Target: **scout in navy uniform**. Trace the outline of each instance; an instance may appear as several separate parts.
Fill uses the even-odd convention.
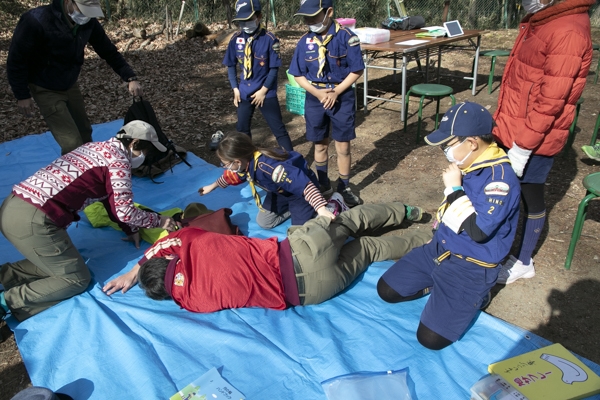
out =
[[[491,134],[494,123],[488,111],[478,104],[466,102],[451,107],[443,118],[439,129],[426,137],[427,144],[442,146],[450,164],[443,173],[444,191],[445,198],[437,214],[436,229],[432,241],[421,247],[414,249],[392,266],[379,280],[377,290],[383,300],[392,303],[414,300],[432,292],[422,313],[416,337],[422,345],[430,349],[439,350],[458,340],[468,328],[478,311],[489,303],[489,291],[496,283],[500,269],[499,264],[508,254],[514,239],[519,216],[520,187],[518,179],[505,152],[496,145]]]
[[[351,207],[362,203],[361,199],[351,191],[349,185],[351,162],[351,148],[350,141],[355,138],[355,96],[352,86],[361,75],[365,67],[361,54],[359,37],[333,20],[332,0],[303,0],[296,15],[304,16],[304,21],[311,31],[303,36],[297,46],[288,72],[294,76],[298,84],[307,91],[305,103],[306,137],[315,144],[315,161],[319,182],[323,192],[331,192],[331,184],[328,177],[328,150],[331,128],[331,138],[335,140],[339,177],[337,191],[342,193],[345,202]]]
[[[321,194],[318,188],[318,182],[314,173],[308,166],[305,159],[298,153],[294,151],[287,152],[280,150],[257,148],[248,136],[240,133],[232,133],[225,137],[219,145],[216,152],[225,171],[223,175],[215,182],[200,189],[200,195],[204,195],[219,187],[225,188],[230,185],[237,185],[247,181],[250,185],[257,205],[260,210],[257,216],[257,223],[264,229],[270,229],[280,224],[291,217],[292,225],[301,225],[316,215],[325,216],[334,220],[335,215],[326,208],[327,202]],[[265,199],[262,204],[255,187],[258,186],[267,192]]]
[[[229,43],[223,62],[228,68],[228,77],[234,93],[234,104],[237,108],[238,121],[235,129],[251,137],[251,120],[256,107],[258,106],[275,137],[280,147],[288,151],[293,150],[292,143],[283,121],[277,95],[277,78],[278,70],[281,65],[280,50],[280,42],[274,35],[266,30],[261,22],[261,7],[258,0],[237,0],[236,5],[236,16],[233,20],[238,22],[242,30],[234,34]],[[239,63],[241,70],[239,85],[236,75],[236,67]]]

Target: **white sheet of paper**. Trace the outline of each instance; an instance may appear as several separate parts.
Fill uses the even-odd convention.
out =
[[[424,27],[420,29],[428,31],[439,30],[444,30],[446,29],[442,26],[432,26],[430,27]]]
[[[411,46],[421,44],[426,43],[430,40],[424,40],[412,39],[414,40],[409,40],[401,42],[395,43],[397,45]]]

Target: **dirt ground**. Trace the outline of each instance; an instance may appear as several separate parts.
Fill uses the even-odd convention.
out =
[[[579,147],[589,143],[598,111],[598,86],[593,84],[594,73],[590,72],[576,131],[575,145],[556,160],[547,185],[548,222],[534,258],[537,274],[534,278],[494,288],[492,302],[486,312],[544,337],[596,362],[600,363],[600,332],[595,328],[600,316],[600,251],[597,244],[600,237],[600,204],[592,201],[570,272],[563,268],[578,205],[585,193],[581,180],[588,174],[600,170],[600,163],[586,158]],[[198,38],[187,40],[182,35],[169,43],[161,36],[143,50],[139,50],[140,41],[135,41],[124,55],[138,73],[148,99],[154,106],[164,131],[177,143],[215,165],[218,160],[208,149],[209,138],[216,130],[235,131],[236,116],[225,68],[221,65],[224,49]],[[411,100],[407,132],[402,131],[398,104],[370,100],[366,114],[362,105],[362,79],[358,85],[357,139],[352,144],[353,165],[351,182],[366,203],[398,201],[421,206],[431,213],[435,212],[443,196],[441,174],[446,162],[438,148],[415,143],[417,101]],[[79,82],[92,123],[100,123],[122,118],[131,100],[120,80],[93,51],[89,51]],[[0,14],[0,75],[4,83],[0,89],[0,131],[4,141],[47,130],[40,114],[29,120],[17,114],[16,103],[6,81],[6,59],[11,36],[19,14]],[[492,95],[488,94],[486,85],[490,60],[481,58],[476,97],[471,95],[468,81],[461,79],[471,69],[472,53],[454,52],[444,55],[441,68],[443,74],[442,83],[453,87],[458,101],[467,100],[480,103],[493,112],[496,107],[500,81],[505,59],[498,59]],[[8,398],[31,383],[11,332],[3,325],[4,342],[0,344],[0,400]],[[312,161],[312,147],[304,138],[305,127],[303,117],[285,111],[285,68],[281,68],[279,83],[279,98],[285,121],[296,149]],[[369,93],[399,98],[400,84],[389,74],[379,71],[370,74]],[[486,32],[482,40],[482,49],[511,49],[517,30]],[[133,23],[123,21],[107,25],[107,32],[122,51],[129,40]],[[297,30],[274,31],[282,40],[283,66],[288,65],[301,32]],[[257,113],[253,122],[253,136],[256,143],[268,146],[276,144],[261,114]],[[432,102],[424,108],[423,134],[433,131],[435,106]],[[335,179],[335,150],[332,144],[330,152],[331,177]],[[408,85],[422,82],[422,76],[411,72]],[[594,42],[600,43],[600,31],[594,31]],[[451,104],[445,98],[440,109],[445,110]],[[593,60],[594,71],[598,59],[596,54]],[[224,28],[215,24],[212,29]]]

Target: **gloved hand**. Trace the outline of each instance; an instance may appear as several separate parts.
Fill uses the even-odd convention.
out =
[[[522,177],[524,169],[527,163],[532,152],[531,150],[523,149],[518,146],[513,142],[512,148],[508,152],[507,154],[511,162],[511,166],[518,177]]]

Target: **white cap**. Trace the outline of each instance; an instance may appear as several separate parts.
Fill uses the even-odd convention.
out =
[[[167,148],[162,144],[160,142],[154,127],[150,124],[144,121],[138,120],[133,120],[123,126],[116,136],[117,138],[121,138],[136,139],[150,141],[158,150],[162,152],[166,152]]]

